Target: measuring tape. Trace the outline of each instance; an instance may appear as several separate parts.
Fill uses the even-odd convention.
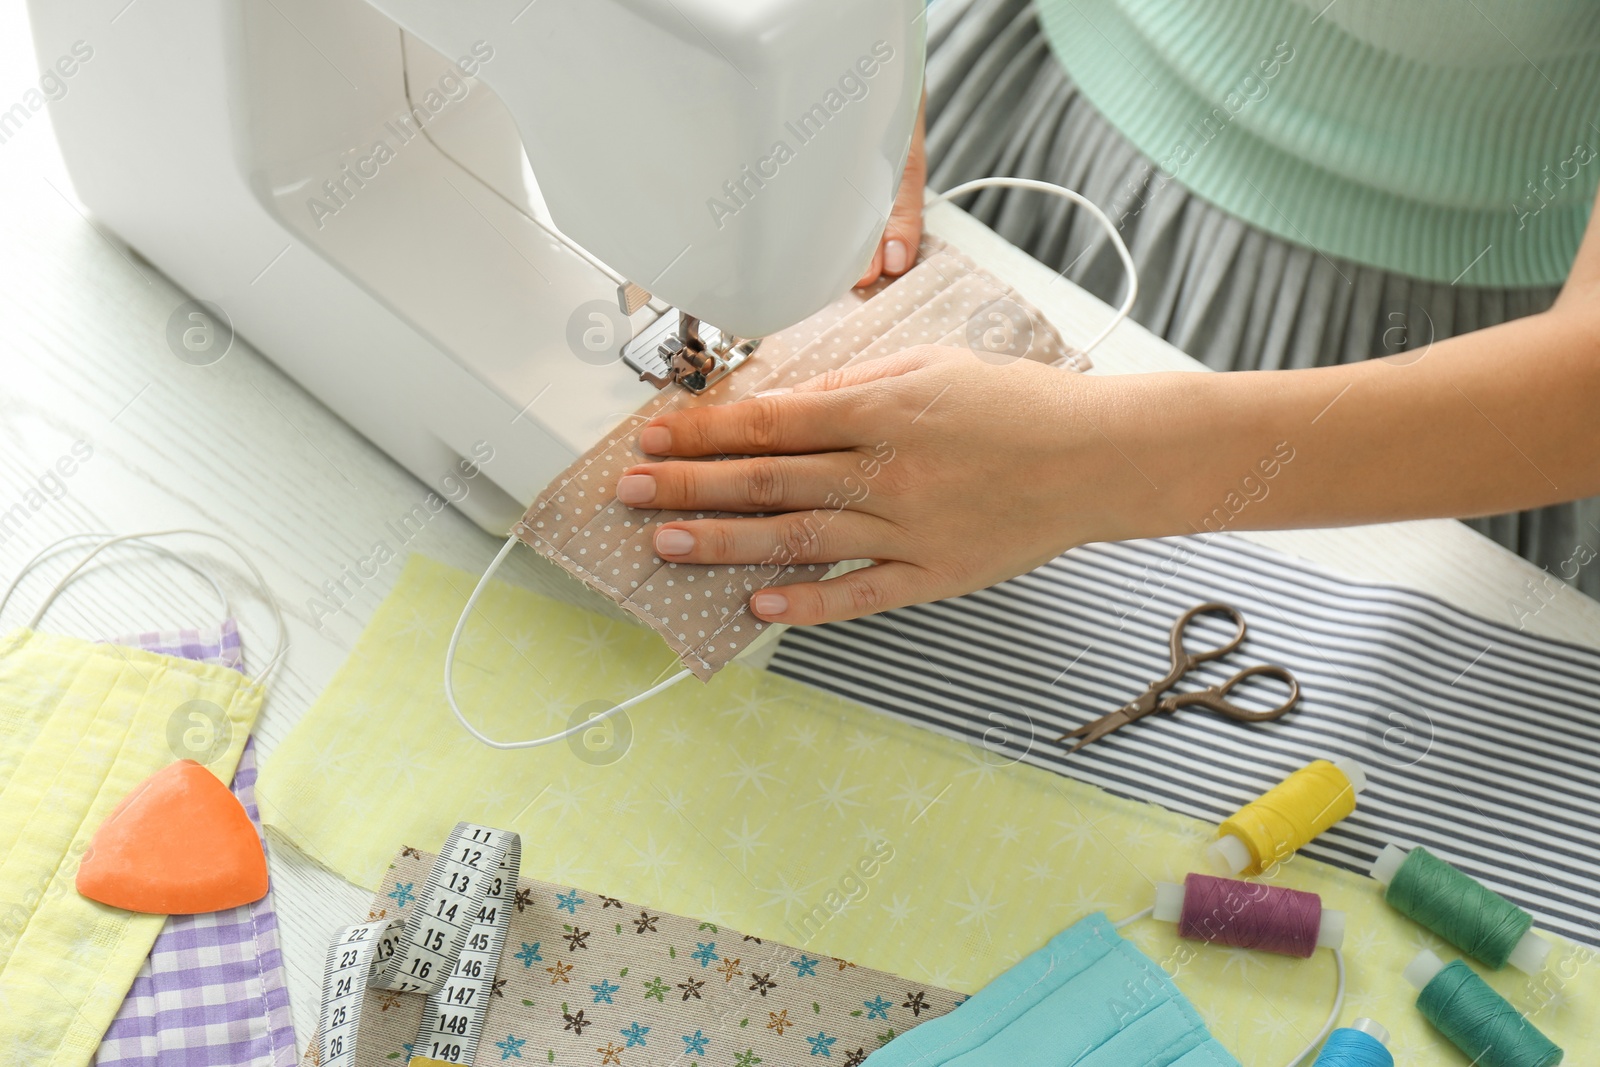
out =
[[[331,942],[326,962],[319,1030],[322,1067],[354,1067],[364,995],[369,988],[428,995],[412,1063],[471,1064],[476,1053],[512,909],[520,866],[520,837],[515,833],[462,822],[452,830],[407,918],[364,923],[342,929]]]

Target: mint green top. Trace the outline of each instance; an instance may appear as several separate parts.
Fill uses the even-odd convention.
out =
[[[1072,0],[1035,0],[1051,46],[1082,93],[1136,146],[1193,193],[1260,228],[1331,256],[1434,281],[1497,287],[1551,286],[1564,280],[1584,232],[1600,169],[1600,4],[1588,0]]]

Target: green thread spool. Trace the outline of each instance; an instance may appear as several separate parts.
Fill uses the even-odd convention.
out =
[[[1553,944],[1531,931],[1533,916],[1468,875],[1419,846],[1408,853],[1391,844],[1386,846],[1371,870],[1374,878],[1386,885],[1385,900],[1396,909],[1492,969],[1499,969],[1509,962],[1530,975],[1536,975],[1545,967]]]
[[[1565,1053],[1477,975],[1465,962],[1458,960],[1446,965],[1430,951],[1422,950],[1405,969],[1404,978],[1420,991],[1415,1004],[1429,1022],[1471,1059],[1475,1067],[1554,1067],[1562,1062]]]

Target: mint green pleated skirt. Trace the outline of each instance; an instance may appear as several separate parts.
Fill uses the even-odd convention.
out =
[[[1557,288],[1505,289],[1424,281],[1335,258],[1259,230],[1189,193],[1123,137],[1080,93],[1049,47],[1029,0],[934,0],[929,12],[928,145],[930,188],[947,189],[967,180],[993,175],[1037,178],[1065,185],[1089,197],[1117,223],[1139,270],[1140,294],[1132,315],[1141,324],[1214,370],[1303,368],[1423,351],[1431,342],[1545,310],[1556,299]],[[1067,202],[1018,190],[986,189],[966,198],[961,205],[1029,253],[1109,303],[1118,299],[1124,278],[1116,255],[1099,224]],[[1470,525],[1594,597],[1600,594],[1600,498],[1470,521]]]

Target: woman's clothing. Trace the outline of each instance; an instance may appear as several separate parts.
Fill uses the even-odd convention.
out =
[[[1600,103],[1600,7],[1583,0],[1035,0],[1041,27],[1078,89],[1123,136],[1194,193],[1260,229],[1322,252],[1416,278],[1499,287],[1557,285],[1565,278],[1584,231],[1600,171],[1600,133],[1592,124]]]
[[[1182,184],[1188,174],[1167,175],[1093,106],[1058,60],[1030,0],[937,0],[929,10],[928,105],[929,186],[939,190],[989,174],[1038,178],[1075,188],[1100,206],[1119,226],[1140,272],[1140,295],[1132,315],[1141,324],[1215,370],[1315,367],[1411,351],[1423,359],[1431,342],[1547,309],[1559,288],[1470,285],[1471,271],[1455,283],[1416,278],[1319,251],[1302,240],[1285,240],[1207,201]],[[1026,251],[1110,303],[1123,285],[1120,263],[1099,225],[1065,201],[1019,190],[989,189],[965,198],[962,205]],[[1600,499],[1471,521],[1474,527],[1595,596],[1600,588]],[[1236,120],[1203,149],[1219,160],[1226,144],[1246,128]],[[1249,178],[1275,199],[1264,175]],[[1103,0],[1074,0],[1072,5],[1088,10]],[[1275,75],[1282,84],[1300,53]],[[1248,106],[1264,110],[1274,102],[1271,95]]]

